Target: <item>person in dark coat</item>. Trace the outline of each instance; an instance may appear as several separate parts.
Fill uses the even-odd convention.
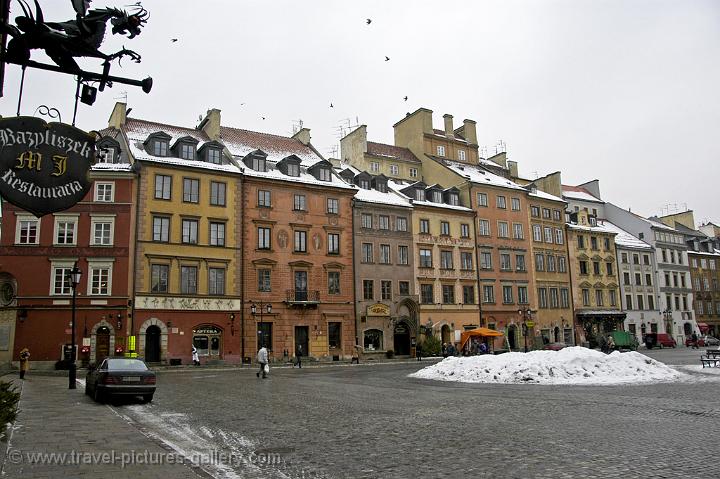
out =
[[[302,368],[301,358],[303,354],[303,350],[302,345],[297,345],[296,351],[295,356],[296,354],[296,364],[293,365],[293,367],[297,366],[298,368]]]
[[[29,363],[30,353],[28,348],[23,348],[20,353],[20,379],[24,379],[25,374],[29,369]]]
[[[691,335],[691,340],[692,348],[694,349],[698,349],[698,337],[696,333],[694,331]]]

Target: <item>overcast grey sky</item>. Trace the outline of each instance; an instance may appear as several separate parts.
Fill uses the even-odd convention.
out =
[[[716,184],[720,175],[720,3],[716,0],[539,0],[533,1],[443,0],[341,1],[143,0],[152,17],[141,35],[134,40],[108,36],[102,50],[110,53],[123,45],[144,55],[142,63],[123,62],[122,69],[114,65],[111,74],[141,79],[150,74],[156,82],[149,96],[138,88],[117,84],[99,95],[93,108],[80,104],[77,125],[85,129],[104,128],[114,103],[126,95],[134,117],[193,127],[208,108],[220,108],[224,125],[290,136],[298,119],[311,129],[314,144],[327,157],[339,142],[338,127],[366,123],[369,140],[393,144],[393,124],[421,106],[433,110],[435,127],[442,128],[442,114],[453,114],[457,126],[465,117],[477,121],[479,143],[492,154],[499,139],[506,143],[509,158],[518,162],[521,175],[531,178],[559,170],[566,185],[599,179],[604,199],[646,216],[693,208],[697,221],[720,221]],[[74,81],[59,74],[28,70],[21,114],[30,115],[42,104],[59,108],[65,122],[71,122]],[[0,99],[0,115],[15,115],[20,69],[8,66],[4,98]],[[74,17],[70,0],[40,0],[47,20],[58,21]],[[122,2],[95,1],[91,7],[122,6]],[[98,61],[83,61],[83,68],[101,71]],[[32,59],[46,61],[44,54],[35,52]],[[13,0],[13,18],[21,10]]]

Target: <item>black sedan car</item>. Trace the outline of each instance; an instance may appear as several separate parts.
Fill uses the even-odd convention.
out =
[[[105,358],[98,367],[89,369],[86,378],[85,393],[93,398],[96,402],[101,402],[114,396],[141,396],[146,403],[152,401],[156,388],[156,376],[154,372],[149,370],[143,360],[127,358]]]

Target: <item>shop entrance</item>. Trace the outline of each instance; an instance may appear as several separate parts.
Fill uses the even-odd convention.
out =
[[[307,356],[309,349],[309,330],[308,326],[295,326],[295,353],[297,356],[298,349],[301,345],[302,349],[302,356]]]
[[[110,331],[108,327],[103,326],[97,329],[96,336],[96,345],[97,351],[96,356],[96,360],[98,363],[109,356],[110,348]]]
[[[199,356],[204,356],[213,359],[219,359],[222,353],[222,330],[216,326],[210,325],[203,325],[193,329],[193,344],[196,348]]]
[[[158,326],[153,325],[148,327],[146,331],[145,352],[145,362],[160,362],[160,345],[161,331]]]
[[[397,324],[394,329],[394,351],[396,355],[410,355],[410,332],[408,327],[406,323],[402,322]]]
[[[511,351],[516,350],[517,350],[517,329],[515,325],[512,325],[508,327],[508,332],[507,336],[508,346]]]

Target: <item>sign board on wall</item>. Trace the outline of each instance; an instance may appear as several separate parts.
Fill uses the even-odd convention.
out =
[[[0,195],[9,202],[39,217],[51,213],[68,209],[81,200],[90,188],[91,183],[88,177],[89,168],[95,160],[95,136],[70,125],[59,123],[46,123],[43,119],[32,117],[14,117],[0,119]]]
[[[369,317],[386,316],[390,316],[390,307],[382,303],[377,303],[367,307],[366,315]]]

